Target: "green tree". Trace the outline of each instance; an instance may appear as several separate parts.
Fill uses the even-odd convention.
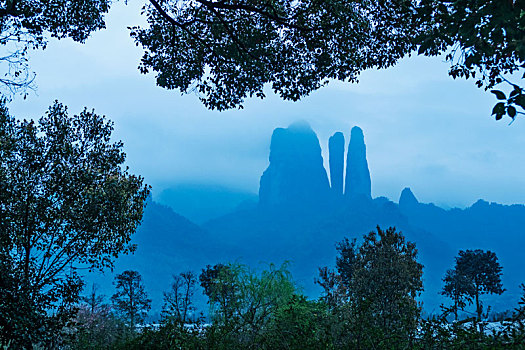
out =
[[[328,306],[330,310],[334,310],[343,303],[346,299],[346,293],[344,285],[341,281],[341,276],[335,271],[326,267],[321,267],[323,268],[319,268],[319,277],[314,279],[314,282],[319,285],[322,289],[320,300]]]
[[[422,280],[422,265],[417,262],[417,250],[414,243],[405,241],[404,236],[393,227],[383,231],[378,226],[377,231],[364,236],[363,243],[359,246],[355,241],[343,240],[338,246],[337,268],[340,286],[336,289],[341,295],[337,298],[341,301],[332,311],[341,321],[337,343],[342,344],[351,344],[356,348],[405,348],[411,345],[415,337],[421,311],[416,298],[423,289]]]
[[[148,297],[140,274],[136,271],[127,270],[122,273],[115,276],[116,293],[111,298],[114,308],[129,322],[129,326],[133,331],[137,323],[142,323],[151,307],[151,301]]]
[[[213,325],[207,332],[208,339],[211,347],[238,348],[250,348],[258,344],[264,336],[272,319],[280,307],[286,305],[292,298],[296,290],[290,274],[285,264],[278,269],[271,265],[269,269],[257,273],[240,264],[220,264],[213,267],[209,266],[204,270],[200,277],[201,283],[209,300]]]
[[[85,110],[78,115],[70,116],[66,108],[57,101],[39,121],[15,120],[9,114],[4,102],[0,102],[0,207],[1,274],[7,285],[1,292],[14,302],[2,305],[2,323],[15,324],[9,333],[2,332],[2,342],[10,341],[17,346],[30,348],[34,343],[59,340],[59,331],[74,310],[83,284],[77,273],[79,267],[100,270],[113,266],[114,258],[134,250],[130,240],[142,218],[145,199],[150,191],[141,178],[131,174],[122,166],[125,159],[122,142],[111,143],[112,123],[91,111]]]
[[[372,232],[364,237],[364,241],[357,251],[356,262],[349,288],[351,303],[357,317],[359,328],[358,334],[372,331],[379,336],[378,345],[402,347],[411,341],[415,335],[420,314],[420,308],[415,299],[423,289],[422,280],[422,265],[417,262],[417,250],[415,244],[411,242],[405,242],[404,236],[393,228],[388,228],[385,232],[378,227],[376,232]],[[369,330],[363,327],[371,327]]]
[[[234,271],[241,266],[235,265],[217,264],[213,266],[208,265],[202,272],[199,277],[200,285],[204,289],[204,293],[208,298],[208,303],[216,322],[218,317],[223,318],[219,321],[223,324],[227,324],[229,320],[233,320],[239,297],[239,287],[237,281],[237,271]]]
[[[332,270],[326,267],[319,268],[319,277],[313,281],[321,286],[322,290],[321,300],[326,303],[331,310],[335,310],[339,306],[348,301],[349,293],[349,288],[352,283],[353,274],[356,267],[357,249],[357,243],[356,239],[351,240],[345,238],[340,242],[336,243],[336,249],[338,253],[336,257],[336,271]]]
[[[456,258],[454,273],[461,278],[463,282],[458,286],[459,290],[455,293],[459,293],[467,298],[474,299],[476,308],[477,320],[480,321],[483,313],[483,306],[479,296],[486,294],[496,294],[501,295],[504,291],[503,286],[501,281],[502,269],[494,252],[477,249],[478,250],[461,250]]]
[[[311,300],[307,300],[304,296],[295,294],[288,303],[281,306],[276,312],[259,344],[264,349],[294,349],[298,350],[315,349],[334,349],[334,344],[331,329],[332,323],[338,322],[330,317],[329,310],[325,303]]]

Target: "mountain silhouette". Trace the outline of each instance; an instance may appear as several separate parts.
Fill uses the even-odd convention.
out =
[[[313,282],[319,267],[335,265],[335,244],[345,237],[359,239],[378,225],[384,228],[394,226],[418,246],[419,260],[424,266],[424,292],[421,298],[426,312],[431,313],[439,312],[439,305],[446,301],[439,293],[446,270],[453,267],[455,257],[460,249],[482,249],[495,251],[503,268],[503,283],[507,290],[503,295],[484,299],[496,310],[507,310],[515,306],[519,298],[519,284],[525,281],[524,256],[521,250],[525,243],[525,205],[503,205],[480,200],[468,208],[445,210],[433,204],[420,203],[408,187],[403,190],[397,204],[385,197],[371,198],[372,183],[367,161],[364,133],[359,127],[352,128],[344,170],[344,135],[336,132],[329,140],[330,181],[324,166],[319,140],[308,124],[302,122],[274,130],[271,141],[268,167],[261,176],[258,203],[241,191],[214,191],[212,187],[194,187],[189,190],[173,191],[161,195],[165,204],[175,203],[172,208],[149,201],[142,224],[132,239],[139,246],[135,255],[119,258],[115,270],[136,269],[141,273],[159,310],[162,300],[162,291],[169,288],[171,276],[190,269],[199,272],[205,265],[235,261],[245,263],[255,268],[265,264],[289,261],[294,278],[311,298],[318,296],[320,290]],[[201,224],[196,224],[176,213],[173,209],[185,212]],[[190,195],[197,192],[197,201]]]

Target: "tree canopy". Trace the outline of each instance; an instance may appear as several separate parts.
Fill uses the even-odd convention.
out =
[[[108,12],[111,0],[84,0],[80,1],[60,0],[0,0],[0,47],[3,53],[0,57],[0,64],[5,74],[0,80],[0,85],[12,93],[22,91],[32,83],[34,77],[28,64],[27,57],[29,49],[45,48],[47,43],[47,35],[59,39],[68,37],[79,42],[84,42],[93,31],[105,28],[104,14]]]
[[[115,282],[116,292],[111,298],[113,304],[115,308],[124,318],[128,323],[129,327],[134,331],[135,327],[137,323],[142,323],[151,307],[151,299],[148,298],[140,273],[136,271],[127,270],[115,276]]]
[[[143,6],[148,25],[131,27],[131,37],[145,50],[139,68],[142,73],[154,72],[158,86],[187,93],[195,92],[207,108],[221,110],[242,107],[246,97],[264,98],[266,85],[283,99],[296,101],[334,80],[357,82],[359,74],[366,69],[391,67],[400,59],[415,52],[428,56],[444,55],[451,65],[449,73],[453,78],[473,78],[477,86],[493,92],[498,100],[492,113],[499,121],[505,114],[513,119],[519,114],[525,114],[525,98],[521,82],[525,61],[525,7],[521,0],[458,0],[452,1],[430,0],[373,0],[357,1],[335,0],[150,0]],[[92,31],[104,28],[104,14],[109,10],[110,0],[67,1],[63,0],[0,0],[0,46],[9,52],[1,58],[6,74],[0,82],[12,92],[22,90],[31,84],[33,78],[26,59],[27,49],[45,47],[48,35],[58,38],[68,37],[83,43]],[[503,83],[501,90],[494,88]]]
[[[279,309],[291,301],[297,290],[285,263],[279,269],[272,265],[266,270],[257,273],[251,270],[247,266],[239,264],[218,264],[213,266],[206,266],[199,278],[205,294],[209,298],[210,310],[214,327],[209,331],[218,342],[230,343],[225,348],[252,348],[262,343],[265,337],[265,331],[274,319]]]
[[[7,284],[1,291],[4,297],[14,299],[0,311],[3,319],[15,318],[19,327],[25,330],[21,333],[2,335],[8,337],[23,337],[25,342],[31,342],[32,332],[48,330],[45,326],[39,325],[40,320],[56,319],[63,313],[68,312],[68,307],[77,302],[83,283],[77,273],[78,268],[101,270],[113,266],[113,261],[121,254],[133,251],[135,247],[130,244],[131,237],[142,219],[144,204],[149,191],[142,178],[131,174],[123,166],[125,159],[122,142],[111,142],[112,123],[91,111],[86,110],[72,117],[61,103],[55,102],[39,121],[16,120],[10,116],[4,102],[0,106],[0,241],[1,279]],[[27,307],[33,317],[26,317],[20,312],[19,307]]]
[[[194,1],[151,1],[146,11],[149,27],[133,28],[131,34],[145,51],[140,68],[143,73],[155,71],[158,85],[170,89],[178,89],[184,92],[198,91],[202,101],[208,108],[222,110],[241,106],[246,97],[264,97],[263,87],[267,84],[284,99],[295,101],[324,85],[331,79],[355,81],[361,71],[372,67],[383,68],[392,65],[415,47],[412,39],[415,34],[414,5],[411,0],[393,0],[352,2],[341,0],[319,1],[271,0],[261,1],[241,1],[237,0],[219,1],[198,0]]]
[[[472,302],[472,297],[475,293],[474,288],[469,278],[459,272],[455,269],[451,270],[447,270],[446,274],[443,280],[445,283],[441,292],[441,294],[448,297],[452,299],[454,305],[448,311],[453,311],[456,321],[458,318],[458,311],[464,309],[467,302],[470,303]]]
[[[197,279],[197,275],[191,271],[187,271],[173,276],[173,280],[170,291],[164,293],[164,304],[162,312],[164,317],[177,324],[182,328],[187,321],[189,320],[196,308],[193,304],[193,297],[195,293]]]
[[[504,290],[501,279],[502,272],[502,268],[495,253],[490,251],[477,250],[470,250],[460,251],[456,260],[455,268],[446,275],[455,278],[445,277],[444,295],[450,296],[454,299],[459,301],[460,305],[466,301],[470,303],[474,300],[476,305],[477,320],[481,320],[483,310],[483,306],[479,298],[484,294],[502,294]]]
[[[339,254],[336,260],[336,272],[331,272],[325,268],[320,269],[320,277],[318,282],[323,288],[322,299],[326,301],[332,311],[344,324],[341,338],[355,348],[407,348],[415,338],[420,311],[416,298],[423,289],[422,279],[423,267],[417,260],[417,250],[414,243],[405,241],[405,237],[393,227],[383,230],[378,227],[376,232],[371,232],[363,237],[363,242],[360,246],[353,240],[344,239],[336,246]]]
[[[420,44],[419,53],[431,56],[446,53],[446,59],[452,64],[449,73],[451,77],[473,78],[477,87],[483,87],[487,90],[493,88],[497,85],[503,83],[513,88],[508,97],[501,90],[491,90],[501,102],[495,105],[493,113],[499,121],[505,114],[513,119],[517,114],[516,106],[525,109],[525,100],[521,81],[525,66],[525,2],[517,0],[460,0],[450,1],[422,0],[419,6],[419,20],[422,26],[417,43]]]
[[[326,84],[330,80],[357,81],[359,73],[366,69],[389,67],[418,48],[418,53],[430,56],[445,54],[451,65],[449,73],[452,77],[476,78],[476,86],[491,89],[501,83],[509,83],[513,90],[508,97],[500,90],[493,90],[500,102],[494,107],[493,113],[499,121],[505,114],[513,119],[525,106],[525,98],[518,77],[508,75],[523,70],[525,54],[525,19],[523,2],[514,0],[462,0],[452,1],[430,0],[374,0],[360,1],[276,0],[254,1],[225,0],[165,1],[150,0],[146,10],[149,27],[132,29],[131,36],[145,49],[140,68],[143,73],[154,71],[159,86],[184,92],[197,92],[207,108],[220,110],[241,107],[246,97],[264,97],[264,86],[268,85],[283,99],[295,101]]]

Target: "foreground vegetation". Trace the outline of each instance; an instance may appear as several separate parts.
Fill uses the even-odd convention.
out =
[[[76,304],[68,309],[69,317],[58,330],[55,318],[50,325],[55,332],[52,341],[46,337],[33,338],[29,344],[23,329],[9,333],[4,325],[0,327],[3,348],[120,349],[457,349],[461,348],[474,349],[522,348],[525,341],[525,290],[519,305],[506,319],[499,322],[487,322],[488,312],[483,312],[482,295],[489,293],[502,294],[501,269],[493,252],[461,251],[456,259],[456,266],[444,276],[443,294],[450,297],[453,305],[444,307],[441,315],[426,319],[421,316],[421,305],[415,300],[422,290],[422,265],[418,263],[416,246],[393,228],[382,230],[378,227],[377,231],[365,235],[360,245],[354,240],[345,239],[337,244],[338,254],[334,270],[324,267],[319,269],[319,277],[315,280],[322,288],[323,294],[316,301],[306,298],[294,282],[285,264],[279,267],[270,265],[268,269],[258,272],[240,264],[218,264],[204,268],[199,275],[187,271],[174,277],[171,290],[164,294],[164,305],[159,323],[143,325],[151,301],[146,294],[140,274],[135,271],[125,271],[115,277],[116,292],[111,298],[112,305],[106,305],[95,287]],[[207,319],[195,309],[194,298],[199,284],[208,299],[209,313]],[[475,317],[458,321],[458,312],[471,305],[475,308]],[[44,329],[51,318],[41,318]]]

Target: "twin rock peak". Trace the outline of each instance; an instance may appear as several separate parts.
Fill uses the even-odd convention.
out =
[[[281,207],[314,206],[344,199],[371,199],[371,182],[366,155],[366,148],[363,131],[357,126],[352,128],[348,148],[345,174],[345,142],[344,135],[339,131],[329,138],[329,156],[330,182],[324,167],[319,138],[306,122],[297,122],[286,128],[278,128],[274,130],[271,140],[270,151],[270,164],[261,177],[259,195],[260,205],[264,207]]]

